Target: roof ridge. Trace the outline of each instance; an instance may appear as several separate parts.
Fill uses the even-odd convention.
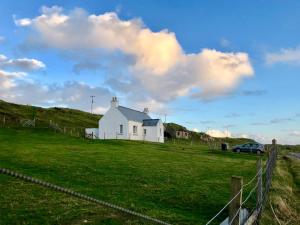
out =
[[[138,110],[132,109],[128,107],[120,106],[120,105],[117,107],[122,107],[128,109],[141,113],[145,114],[147,114],[143,112]]]

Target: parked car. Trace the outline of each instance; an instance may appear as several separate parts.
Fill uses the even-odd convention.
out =
[[[259,154],[261,154],[265,152],[264,146],[263,144],[255,143],[245,143],[247,144],[238,145],[233,147],[232,150],[234,152],[249,152]]]

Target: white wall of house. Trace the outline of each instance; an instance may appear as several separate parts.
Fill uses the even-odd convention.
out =
[[[128,134],[128,122],[127,118],[115,107],[113,105],[104,115],[100,120],[99,123],[99,139],[129,139]],[[120,133],[120,125],[123,125],[123,133]]]
[[[144,126],[143,129],[146,129],[146,135],[143,136],[143,140],[154,142],[159,142],[164,143],[164,128],[163,124],[160,119],[157,125],[158,126]],[[144,132],[143,133],[144,135]]]
[[[128,134],[129,132],[129,139],[132,140],[143,140],[143,134],[142,123],[134,121],[129,121],[128,124],[129,130]],[[137,132],[134,133],[133,128],[135,125],[137,128]]]

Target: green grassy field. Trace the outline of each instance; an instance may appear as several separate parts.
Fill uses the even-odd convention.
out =
[[[85,140],[55,133],[47,129],[0,129],[0,167],[11,169],[91,196],[100,199],[137,211],[174,224],[205,224],[214,214],[218,212],[229,199],[230,179],[232,175],[244,176],[244,182],[249,181],[255,174],[257,156],[248,154],[236,154],[229,152],[210,152],[206,146],[199,145],[161,144],[114,140],[101,141],[97,140]],[[143,224],[141,220],[79,200],[75,198],[11,178],[0,174],[0,224]],[[227,212],[225,212],[218,221],[223,219]]]

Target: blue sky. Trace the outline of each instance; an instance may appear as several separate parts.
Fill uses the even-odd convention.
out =
[[[89,110],[90,95],[96,95],[95,109],[102,114],[109,105],[110,98],[115,95],[119,97],[121,104],[141,109],[148,105],[153,115],[163,118],[166,113],[168,122],[173,121],[192,129],[209,132],[214,135],[225,135],[250,137],[262,142],[270,142],[272,138],[277,138],[281,143],[300,144],[300,93],[299,89],[300,53],[300,1],[292,1],[135,1],[9,1],[3,0],[0,7],[0,98],[8,101],[49,107],[54,105]]]

